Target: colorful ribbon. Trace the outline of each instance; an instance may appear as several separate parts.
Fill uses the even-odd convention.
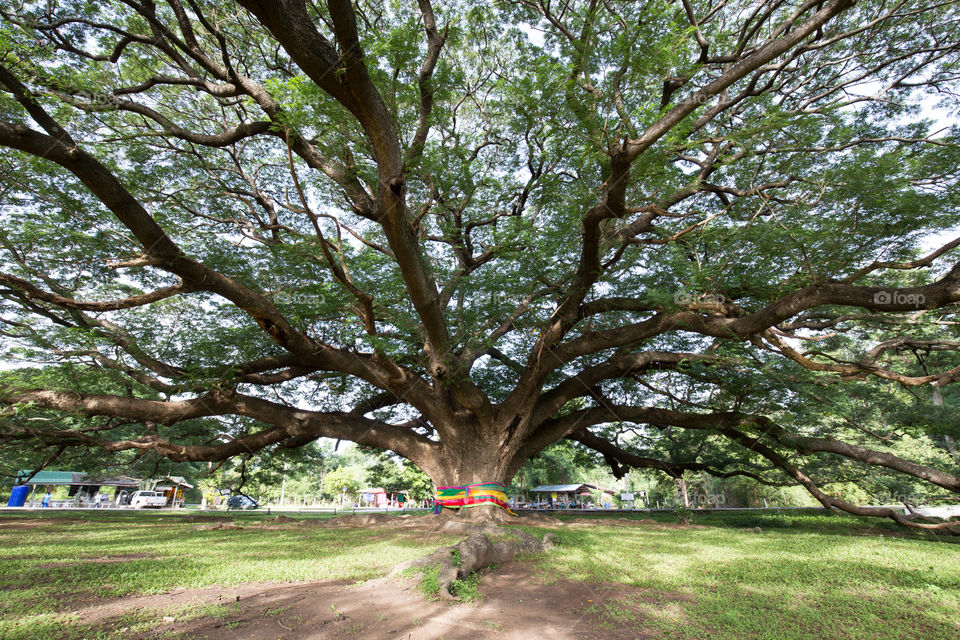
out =
[[[507,510],[511,515],[518,516],[508,506],[506,490],[503,484],[494,482],[478,483],[462,486],[456,486],[438,487],[433,514],[439,514],[444,507],[454,509],[466,508],[484,504],[492,504]]]

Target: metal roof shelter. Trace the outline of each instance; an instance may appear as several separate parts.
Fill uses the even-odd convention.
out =
[[[534,488],[530,491],[537,493],[562,493],[579,494],[586,491],[593,490],[600,491],[612,495],[616,494],[614,491],[606,489],[590,484],[581,483],[579,484],[542,485]]]
[[[30,480],[25,479],[30,476],[31,470],[19,470],[17,476],[17,484],[61,486],[94,486],[98,487],[107,486],[122,488],[130,488],[137,489],[142,481],[136,478],[124,476],[100,477],[81,472],[59,471],[38,471]]]
[[[192,489],[193,485],[189,484],[186,479],[180,476],[168,476],[159,479],[159,483],[155,488],[155,490],[178,488],[182,487]],[[168,485],[162,487],[160,487],[164,484]]]
[[[141,479],[125,476],[118,476],[102,477],[82,472],[41,470],[31,477],[32,470],[19,470],[17,474],[16,485],[25,485],[30,487],[29,494],[24,497],[24,501],[29,500],[36,492],[38,487],[51,486],[65,486],[69,487],[68,495],[80,499],[90,499],[103,487],[114,487],[117,493],[127,490],[135,491],[141,483]]]
[[[153,490],[163,493],[167,498],[167,502],[168,506],[181,506],[185,503],[184,490],[194,488],[185,478],[178,476],[167,476],[159,479]]]
[[[551,494],[551,504],[555,498],[558,504],[563,504],[568,505],[572,502],[577,502],[578,496],[585,495],[589,495],[591,490],[599,491],[607,494],[614,495],[613,491],[590,484],[582,483],[578,484],[541,485],[530,490],[535,493]]]

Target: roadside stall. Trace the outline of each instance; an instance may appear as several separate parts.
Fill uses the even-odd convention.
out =
[[[152,489],[161,494],[167,498],[167,507],[183,507],[185,500],[184,492],[188,489],[192,489],[193,485],[189,484],[184,477],[176,476],[169,476],[160,479],[158,484]]]
[[[389,492],[381,488],[365,488],[358,492],[361,506],[368,507],[384,508],[389,507],[402,507],[406,499],[406,491],[400,491]]]

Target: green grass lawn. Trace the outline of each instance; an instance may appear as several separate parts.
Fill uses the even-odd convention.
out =
[[[553,528],[525,527],[537,536],[551,530],[559,539],[555,551],[527,561],[548,581],[566,579],[588,583],[626,584],[621,597],[599,599],[585,610],[599,617],[598,627],[632,621],[661,638],[735,640],[865,639],[957,640],[960,636],[960,544],[920,537],[898,538],[875,535],[889,528],[884,523],[826,516],[768,514],[760,516],[699,516],[695,522],[704,528],[677,528],[598,521]],[[241,529],[196,530],[197,523],[178,514],[46,514],[29,520],[5,513],[0,514],[0,639],[17,640],[48,638],[120,638],[119,630],[84,628],[67,614],[78,602],[210,585],[339,579],[357,581],[384,575],[395,564],[456,541],[456,536],[425,539],[422,533],[389,528],[342,529],[302,526],[274,529],[252,526]],[[150,614],[139,613],[123,621],[128,631],[150,626]],[[224,607],[197,607],[178,616],[227,615]],[[236,521],[253,525],[265,517],[244,514]],[[761,526],[762,534],[742,529]]]
[[[425,541],[421,534],[392,530],[335,529],[306,526],[264,530],[271,518],[256,513],[232,516],[242,529],[197,530],[205,524],[181,513],[165,514],[127,512],[71,514],[67,512],[29,513],[32,527],[16,527],[23,518],[0,513],[0,626],[0,638],[7,640],[124,637],[107,633],[96,635],[89,629],[78,628],[65,613],[94,598],[112,598],[134,594],[155,594],[175,589],[260,582],[286,582],[324,580],[360,581],[386,574],[397,563],[424,555],[426,544],[433,543],[429,550],[458,541],[456,535]],[[133,616],[129,622],[149,627],[149,618]],[[200,607],[191,615],[203,615],[214,611]]]
[[[708,528],[667,529],[625,526],[567,527],[553,529],[559,540],[558,549],[535,562],[548,580],[562,578],[589,583],[618,583],[639,588],[633,594],[593,604],[590,611],[612,624],[633,618],[665,639],[738,639],[789,640],[824,639],[957,640],[960,636],[960,544],[914,537],[896,538],[870,534],[892,528],[880,521],[820,515],[697,516],[696,524],[708,524]],[[734,527],[763,527],[760,533]]]

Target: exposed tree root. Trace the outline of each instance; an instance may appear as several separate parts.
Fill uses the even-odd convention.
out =
[[[438,514],[431,517],[439,520],[483,524],[516,524],[517,517],[509,514],[506,510],[492,504],[482,504],[468,508],[454,509],[445,508]]]
[[[448,522],[441,527],[445,530],[455,528],[473,531],[466,539],[455,545],[441,549],[425,557],[398,565],[387,577],[394,577],[410,569],[428,569],[434,567],[438,568],[439,598],[451,600],[458,598],[453,589],[458,580],[465,580],[475,571],[512,560],[520,553],[537,553],[550,550],[553,546],[553,534],[547,534],[540,540],[523,531],[503,529],[491,523],[477,524]]]

